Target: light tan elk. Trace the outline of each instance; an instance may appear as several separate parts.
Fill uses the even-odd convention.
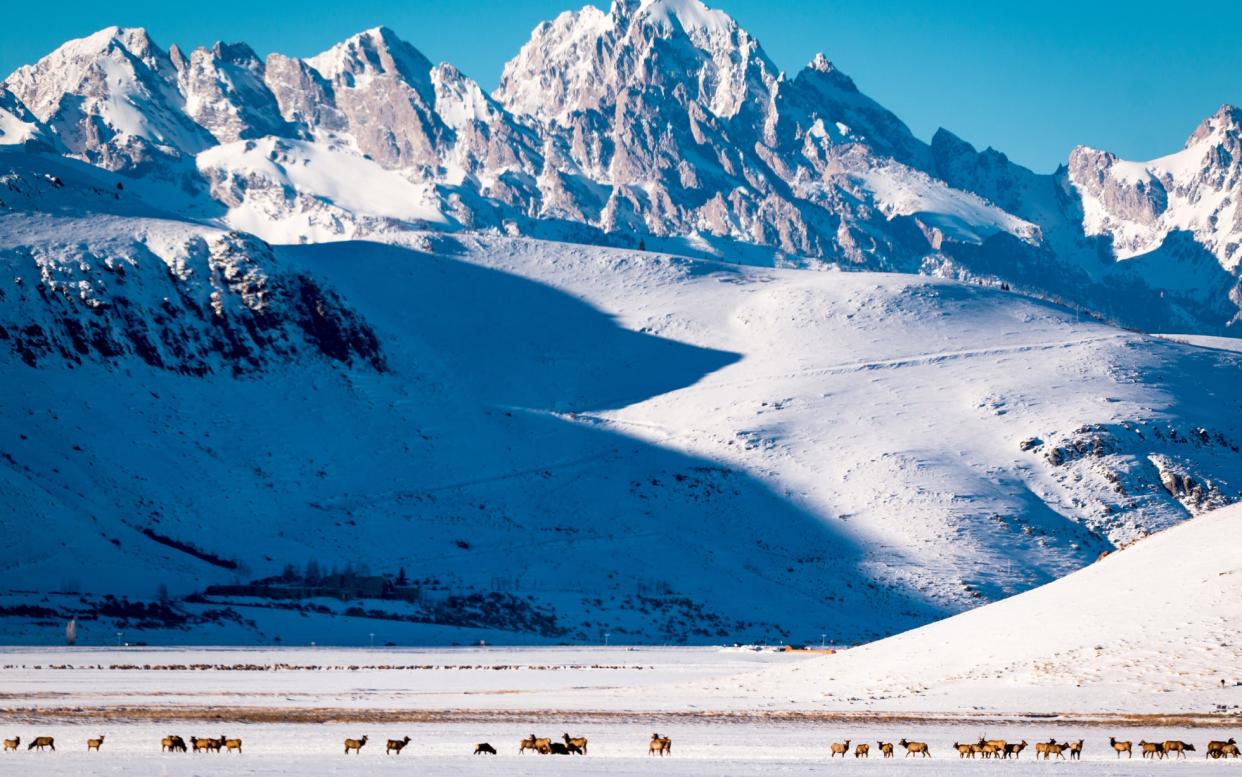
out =
[[[231,738],[225,740],[224,745],[227,753],[235,750],[238,754],[242,754],[242,740],[239,738]]]
[[[1218,757],[1228,757],[1239,758],[1239,748],[1237,744],[1226,744],[1220,749]]]
[[[202,752],[207,752],[213,749],[215,743],[215,739],[207,738],[191,737],[191,745],[192,749],[195,753]]]
[[[1177,753],[1179,758],[1185,758],[1185,752],[1195,752],[1195,745],[1176,740],[1168,740],[1162,743],[1162,749],[1165,754]]]
[[[394,752],[399,755],[404,747],[411,741],[410,737],[407,735],[401,740],[388,739],[386,746],[386,754]]]
[[[984,751],[984,757],[990,757],[993,755],[1002,754],[1005,750],[1007,740],[999,740],[997,739],[989,740],[982,737],[979,743],[983,749],[990,745],[991,752]]]
[[[361,738],[357,739],[348,738],[344,740],[344,753],[348,754],[352,751],[356,754],[360,754],[361,748],[367,744],[368,739],[368,735],[363,735]]]
[[[28,750],[37,749],[41,751],[45,748],[49,748],[53,751],[55,751],[54,742],[54,737],[42,736],[40,737],[36,737],[28,746]]]
[[[1080,739],[1078,741],[1071,743],[1069,748],[1071,760],[1081,760],[1081,756],[1084,743],[1085,740]]]
[[[839,755],[844,758],[849,751],[851,740],[848,739],[843,742],[835,743],[831,744],[831,751],[830,758]]]
[[[866,743],[861,743],[856,746],[854,754],[854,758],[869,758],[870,745]]]
[[[5,739],[3,747],[4,751],[16,751],[20,744],[20,736],[10,739]]]
[[[1162,743],[1154,742],[1147,742],[1142,740],[1138,743],[1141,748],[1141,753],[1143,758],[1164,758],[1164,753]]]
[[[1126,753],[1130,759],[1132,756],[1132,741],[1119,741],[1110,736],[1110,746],[1116,751],[1116,758],[1119,758],[1121,753]]]
[[[657,733],[653,733],[652,737],[649,743],[649,755],[658,755],[662,757],[666,755],[671,755],[671,738],[667,737],[662,737]]]
[[[929,748],[926,742],[911,742],[903,738],[897,743],[906,749],[906,758],[916,754],[920,754],[924,757],[931,757]]]
[[[1049,742],[1043,752],[1044,759],[1048,760],[1055,755],[1059,759],[1065,760],[1064,752],[1069,750],[1070,746],[1068,742],[1058,744],[1054,742]]]
[[[974,758],[975,752],[977,745],[973,744],[963,744],[956,742],[953,743],[953,748],[959,752],[959,759]]]
[[[498,755],[496,749],[488,743],[477,743],[473,755],[484,754]]]
[[[877,741],[878,748],[884,758],[892,758],[893,754],[894,746],[892,742],[886,743],[881,741]]]
[[[1229,745],[1235,745],[1237,741],[1233,738],[1227,741],[1220,741],[1214,740],[1208,742],[1206,750],[1205,757],[1219,758],[1224,748]]]
[[[161,742],[161,747],[162,751],[175,752],[186,752],[187,748],[186,744],[182,737],[175,735],[170,735],[163,738]]]
[[[572,752],[584,755],[587,754],[588,739],[585,737],[570,737],[567,733],[563,733],[563,739],[568,749]]]
[[[87,740],[87,747],[88,751],[94,750],[99,751],[105,739],[105,735],[101,735],[97,738]]]
[[[538,738],[532,733],[528,738],[521,741],[520,745],[519,754],[529,749],[541,754],[548,754],[551,750],[551,738]]]
[[[1020,754],[1028,745],[1027,741],[1023,740],[1022,742],[1014,744],[1012,743],[1007,743],[1004,750],[1003,757],[1007,759],[1011,757],[1016,759],[1020,757]]]

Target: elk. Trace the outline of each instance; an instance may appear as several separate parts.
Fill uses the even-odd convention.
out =
[[[519,754],[523,754],[527,750],[534,750],[538,753],[538,748],[536,744],[537,739],[533,733],[529,737],[520,741]]]
[[[840,754],[844,758],[850,747],[851,740],[848,739],[843,742],[831,744],[831,753],[830,758]]]
[[[191,737],[191,745],[194,752],[206,752],[212,750],[215,743],[215,739],[207,738]]]
[[[1110,746],[1116,751],[1116,758],[1119,758],[1121,753],[1126,753],[1130,759],[1132,756],[1132,741],[1127,741],[1121,742],[1110,736]]]
[[[1143,758],[1164,758],[1164,753],[1162,744],[1157,742],[1148,742],[1141,740],[1138,744],[1140,745]]]
[[[186,742],[180,736],[174,735],[170,735],[163,738],[161,742],[161,750],[171,752],[187,752]]]
[[[98,751],[103,743],[106,735],[101,735],[97,738],[87,740],[87,747],[88,751],[94,750]]]
[[[358,739],[352,739],[348,738],[344,740],[344,753],[347,754],[352,750],[355,754],[359,754],[362,747],[366,745],[368,739],[368,735],[364,735]]]
[[[870,745],[866,743],[861,743],[856,746],[854,754],[854,758],[869,758]]]
[[[1020,757],[1020,753],[1028,746],[1027,740],[1023,740],[1022,742],[1015,744],[1006,744],[1003,755],[1005,759],[1012,757],[1016,759]]]
[[[1054,741],[1047,743],[1037,743],[1037,756],[1039,751],[1039,744],[1044,744],[1042,751],[1044,756],[1044,760],[1048,760],[1054,755],[1059,759],[1065,760],[1064,752],[1070,748],[1069,742],[1059,744]]]
[[[897,743],[906,749],[906,757],[909,757],[917,753],[921,753],[923,757],[930,757],[930,753],[928,745],[923,742],[913,742],[907,741],[904,737]]]
[[[963,744],[955,742],[953,744],[953,748],[959,752],[959,759],[974,758],[975,749],[976,745],[970,744]]]
[[[550,741],[549,744],[548,750],[542,752],[545,754],[552,754],[569,755],[571,752],[568,746],[562,742]]]
[[[585,737],[570,737],[568,733],[564,733],[563,738],[566,745],[572,752],[576,752],[583,755],[587,754],[588,739]]]
[[[1219,752],[1218,757],[1227,757],[1239,758],[1239,748],[1237,744],[1230,743],[1223,746]]]
[[[399,755],[403,748],[411,741],[408,735],[401,740],[387,739],[386,754],[394,752]]]
[[[1195,752],[1195,746],[1191,744],[1176,740],[1168,740],[1162,743],[1162,749],[1165,754],[1177,753],[1179,758],[1185,758],[1185,751]]]
[[[988,740],[982,737],[981,738],[979,744],[982,746],[991,746],[993,754],[1004,752],[1007,742],[1006,740],[996,740],[998,739]]]
[[[1208,742],[1206,750],[1205,757],[1209,757],[1220,758],[1222,752],[1227,745],[1234,745],[1237,741],[1233,738],[1227,741],[1220,741],[1214,740]],[[6,740],[6,750],[7,748],[7,742]]]
[[[488,743],[484,742],[482,743],[477,743],[473,755],[484,754],[498,755],[496,749]]]
[[[649,755],[658,755],[662,757],[666,755],[671,755],[671,738],[667,737],[662,737],[657,733],[653,733],[652,737],[649,743]]]
[[[878,750],[882,753],[883,758],[892,758],[894,746],[892,742],[886,743],[881,741],[877,741]]]
[[[12,739],[5,739],[3,747],[4,751],[16,751],[20,744],[20,735]]]
[[[238,754],[242,754],[242,740],[238,738],[225,739],[224,745],[226,749],[226,752],[231,752],[235,750]]]
[[[35,738],[28,746],[28,751],[30,750],[37,749],[41,751],[45,748],[49,748],[53,751],[55,751],[54,742],[54,737],[41,736]]]
[[[1073,760],[1081,760],[1081,755],[1084,743],[1085,740],[1081,739],[1076,742],[1070,743],[1070,758]]]

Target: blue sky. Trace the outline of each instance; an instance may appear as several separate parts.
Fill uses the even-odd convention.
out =
[[[1127,158],[1151,158],[1177,149],[1197,123],[1225,102],[1242,103],[1242,3],[1209,0],[1181,3],[1108,0],[1019,2],[968,0],[782,0],[718,0],[710,5],[724,9],[758,37],[768,54],[786,71],[797,71],[820,50],[855,79],[861,89],[895,112],[926,140],[941,125],[981,147],[991,144],[1038,171],[1050,171],[1079,143],[1109,149]],[[518,49],[538,22],[582,4],[583,0],[300,0],[209,0],[205,2],[60,0],[51,7],[33,3],[9,3],[0,26],[0,72],[5,74],[63,42],[111,24],[147,27],[160,45],[202,46],[218,39],[247,41],[262,55],[274,50],[308,56],[359,30],[385,23],[435,61],[449,60],[490,89],[496,85],[503,63]]]

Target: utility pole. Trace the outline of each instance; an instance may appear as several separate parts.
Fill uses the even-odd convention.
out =
[[[609,644],[609,640],[611,635],[609,631],[604,633],[605,643],[606,648]]]
[[[821,635],[821,650],[826,648],[826,633],[822,634]]]
[[[375,635],[373,632],[369,634],[370,638],[370,647],[373,649],[375,645]]]

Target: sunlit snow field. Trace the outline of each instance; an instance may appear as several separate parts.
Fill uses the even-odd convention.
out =
[[[930,744],[932,759],[907,759],[899,746],[894,760],[880,765],[878,755],[832,764],[833,771],[860,774],[897,769],[910,774],[967,774],[995,768],[1018,774],[1061,772],[1132,775],[1185,773],[1186,769],[1238,772],[1242,762],[1206,761],[1205,743],[1242,732],[1200,727],[1112,725],[1088,715],[1083,724],[1036,717],[1004,720],[968,709],[919,722],[916,714],[852,712],[823,719],[790,717],[799,713],[830,713],[820,705],[780,710],[726,708],[712,691],[754,681],[757,671],[812,665],[818,655],[714,648],[609,648],[367,650],[295,649],[0,649],[0,737],[22,736],[20,750],[0,755],[0,775],[208,775],[565,774],[782,775],[821,773],[828,768],[830,743],[851,739],[851,745],[908,739]],[[1126,741],[1184,739],[1198,748],[1185,762],[1150,763],[1140,758],[1117,763],[1108,743],[1110,734]],[[1019,760],[1004,765],[960,760],[951,745],[984,737],[1032,743]],[[244,754],[161,754],[160,739],[169,734],[191,737],[239,737]],[[589,738],[588,757],[519,755],[518,742],[531,733],[556,740],[566,733]],[[1034,741],[1086,739],[1083,763],[1034,764]],[[647,755],[647,742],[654,732],[673,738],[672,756],[662,759]],[[42,753],[25,749],[35,736],[54,736],[59,750]],[[401,756],[384,755],[386,739],[412,738]],[[370,737],[360,755],[344,755],[344,738]],[[106,736],[101,752],[86,752],[86,738]],[[498,756],[473,756],[479,742],[495,746]],[[320,722],[287,722],[303,714]]]

